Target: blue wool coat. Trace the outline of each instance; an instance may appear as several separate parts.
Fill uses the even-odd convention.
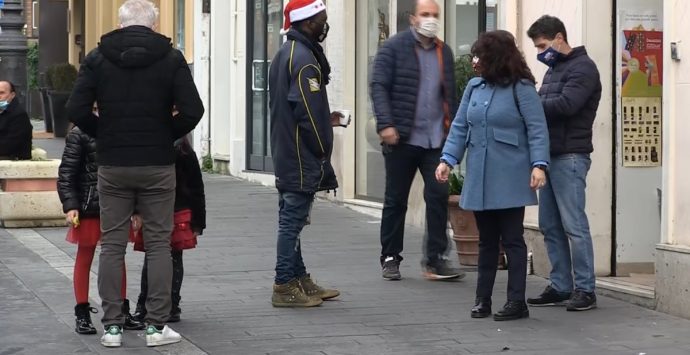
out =
[[[463,209],[477,211],[513,208],[537,204],[537,195],[530,187],[532,164],[538,161],[549,162],[549,136],[543,108],[534,85],[530,81],[522,80],[514,85],[522,117],[517,107],[512,85],[503,87],[489,84],[482,78],[474,78],[468,83],[443,150],[444,156],[450,156],[459,163],[467,153],[466,174],[460,204]]]

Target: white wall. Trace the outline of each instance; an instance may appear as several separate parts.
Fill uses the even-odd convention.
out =
[[[355,2],[351,0],[329,0],[327,4],[327,11],[329,15],[328,21],[331,28],[327,39],[324,44],[326,54],[332,69],[331,80],[328,86],[328,93],[331,110],[350,110],[352,117],[352,124],[346,128],[334,128],[334,149],[332,157],[332,163],[337,176],[340,188],[336,199],[341,200],[355,197],[355,125],[355,54],[355,21],[350,20],[355,18]]]
[[[579,1],[557,0],[529,1],[523,0],[519,9],[520,17],[517,22],[518,33],[516,37],[539,84],[547,67],[536,60],[536,50],[526,32],[530,25],[541,16],[547,14],[559,17],[565,24],[568,36],[568,41],[571,46],[585,45],[590,56],[598,66],[602,84],[602,97],[594,126],[594,152],[591,156],[592,166],[587,179],[587,209],[595,252],[595,267],[597,274],[601,275],[610,273],[612,203],[612,131],[614,127],[612,117],[612,47],[611,29],[612,9],[610,3],[603,3],[599,0],[585,0]],[[531,207],[526,214],[526,224],[537,226],[537,207]]]
[[[209,137],[210,109],[209,105],[210,83],[210,59],[209,55],[210,47],[210,14],[202,14],[202,0],[195,0],[194,7],[194,57],[193,61],[194,65],[194,79],[205,109],[204,116],[193,132],[193,138],[194,148],[199,158],[208,154],[209,142]]]
[[[687,104],[690,100],[690,23],[685,15],[690,12],[690,2],[679,0],[666,0],[664,4],[664,56],[670,59],[670,42],[680,41],[681,51],[681,61],[668,60],[665,64],[664,71],[664,106],[665,118],[663,127],[665,147],[663,154],[663,175],[662,242],[668,244],[690,246],[690,182],[690,163],[687,153],[690,149],[690,141],[687,137],[690,130],[690,121],[687,117]]]
[[[246,1],[236,0],[212,0],[211,7],[211,76],[210,80],[212,88],[210,98],[211,130],[211,153],[216,162],[221,162],[230,174],[267,184],[272,183],[272,175],[269,179],[265,174],[256,175],[245,173],[246,159],[246,46]]]

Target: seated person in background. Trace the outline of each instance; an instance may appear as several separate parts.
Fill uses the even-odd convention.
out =
[[[15,88],[11,82],[0,80],[0,160],[31,160],[32,128],[28,114],[15,98],[16,97]]]

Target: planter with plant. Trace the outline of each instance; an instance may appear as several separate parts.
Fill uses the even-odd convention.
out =
[[[75,67],[68,63],[52,65],[47,72],[47,77],[49,86],[48,95],[50,111],[52,116],[54,133],[56,137],[65,137],[67,133],[69,121],[67,115],[66,105],[77,77],[77,71]]]
[[[459,205],[460,197],[464,181],[464,177],[454,168],[449,177],[449,199],[448,203],[449,219],[453,233],[452,238],[456,245],[456,249],[459,259],[460,265],[476,266],[478,261],[478,250],[479,234],[475,219],[473,212],[462,209]]]

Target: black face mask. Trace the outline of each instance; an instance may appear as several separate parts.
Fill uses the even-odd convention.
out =
[[[317,39],[318,42],[323,42],[327,37],[328,33],[330,29],[328,22],[325,22],[322,27],[321,32],[318,36]]]

